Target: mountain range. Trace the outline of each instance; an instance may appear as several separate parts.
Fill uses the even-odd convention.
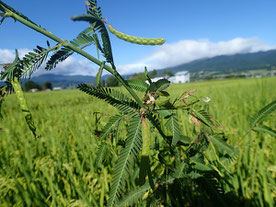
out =
[[[276,50],[271,50],[267,51],[263,51],[252,53],[248,53],[229,55],[223,55],[217,56],[210,58],[206,58],[197,60],[187,63],[176,66],[158,70],[158,74],[162,74],[162,72],[166,71],[170,71],[174,73],[185,70],[192,73],[202,71],[214,71],[220,73],[229,73],[241,71],[260,69],[270,69],[276,67]],[[43,84],[47,81],[52,83],[53,86],[59,86],[63,88],[72,88],[76,87],[79,83],[94,83],[96,77],[90,76],[84,76],[80,75],[70,76],[50,74],[45,74],[32,78],[31,80],[39,84]],[[105,75],[102,79],[107,79],[109,75]],[[128,75],[124,77],[129,77]]]
[[[249,53],[229,55],[223,55],[217,56],[210,58],[206,58],[197,60],[187,63],[183,64],[173,67],[166,68],[159,71],[159,72],[166,71],[171,71],[174,73],[185,70],[190,72],[209,71],[214,71],[224,73],[228,73],[240,71],[260,69],[267,69],[272,68],[276,66],[276,50],[270,50],[268,51],[262,51],[253,53]]]

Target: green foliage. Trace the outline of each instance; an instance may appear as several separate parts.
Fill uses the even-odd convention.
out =
[[[112,182],[111,185],[110,195],[107,206],[115,206],[118,199],[122,194],[124,185],[126,179],[130,176],[131,168],[134,164],[135,160],[136,160],[142,144],[141,123],[141,117],[139,117],[135,116],[131,118],[130,123],[128,129],[128,135],[126,139],[126,143],[124,148],[120,151],[120,156],[114,170],[114,177]]]
[[[144,81],[148,79],[146,78],[144,73],[140,72],[142,73],[134,73],[131,77],[130,75],[129,80],[144,80]],[[148,74],[149,78],[154,78],[157,74],[157,72],[158,71],[154,70],[152,71]]]
[[[106,86],[109,87],[114,87],[119,85],[119,81],[114,77],[113,76],[109,76],[107,80],[106,81]]]
[[[128,80],[127,82],[130,86],[132,88],[138,91],[142,92],[146,92],[148,87],[148,84],[143,80]]]
[[[253,115],[250,121],[250,124],[252,128],[256,126],[256,124],[260,122],[260,121],[271,113],[276,109],[276,100],[273,101],[269,104],[267,105],[256,113],[257,114]]]
[[[53,90],[53,86],[52,86],[51,82],[47,82],[49,81],[45,82],[43,85],[43,88],[46,89]]]
[[[100,32],[101,36],[102,44],[103,42],[102,48],[99,43],[98,38],[94,38],[96,39],[96,45],[98,49],[102,52],[103,52],[103,56],[104,56],[107,62],[111,63],[113,67],[115,67],[114,64],[112,52],[111,45],[108,33],[104,23],[101,16],[100,8],[96,8],[95,5],[91,4],[89,6],[90,8],[88,12],[88,14],[84,15],[77,16],[73,16],[72,19],[74,21],[85,21],[89,22],[92,28],[93,32]]]
[[[276,131],[267,126],[261,123],[263,122],[268,118],[270,114],[271,114],[275,111],[276,107],[276,100],[275,100],[273,101],[261,109],[255,114],[251,117],[250,122],[251,130],[262,133],[264,132],[269,134],[272,136],[276,137]]]
[[[165,71],[161,73],[165,75],[166,75],[170,77],[174,75],[173,72],[169,71]]]
[[[32,81],[27,81],[24,85],[24,91],[31,91],[29,90],[34,89],[41,90],[42,88],[40,85]]]
[[[180,130],[177,117],[176,118],[176,114],[172,113],[168,119],[168,120],[165,125],[169,130],[170,128],[170,130],[172,134],[172,141],[171,145],[174,146],[175,146],[180,139]]]
[[[133,112],[134,110],[138,110],[139,108],[138,104],[129,98],[124,94],[114,89],[106,88],[101,88],[103,87],[96,88],[92,86],[90,86],[86,84],[80,84],[78,87],[80,90],[88,94],[96,97],[103,100],[120,110],[125,113]]]

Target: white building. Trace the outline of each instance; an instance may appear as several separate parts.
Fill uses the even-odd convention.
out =
[[[167,79],[172,83],[185,83],[190,82],[190,73],[187,71],[182,71],[178,72],[173,76]]]
[[[177,72],[174,76],[170,77],[156,77],[151,80],[154,82],[155,82],[161,79],[167,78],[171,83],[185,83],[190,82],[190,73],[187,71],[179,71],[181,72]]]
[[[53,91],[58,91],[63,89],[60,87],[53,87]]]

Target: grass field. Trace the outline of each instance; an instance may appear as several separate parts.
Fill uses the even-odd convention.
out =
[[[34,139],[25,122],[15,96],[9,95],[3,105],[3,113],[4,119],[0,124],[0,206],[9,206],[13,204],[17,206],[89,206],[104,206],[110,186],[112,166],[103,166],[99,169],[95,167],[95,153],[97,149],[98,140],[93,131],[101,129],[109,118],[117,110],[100,101],[77,90],[25,93],[26,99],[38,129],[41,138]],[[167,91],[175,97],[182,92],[194,89],[196,90],[195,96],[210,98],[210,114],[220,122],[229,138],[228,143],[240,149],[239,157],[232,165],[231,171],[233,175],[232,182],[236,189],[236,194],[244,199],[247,206],[251,203],[261,206],[272,205],[276,198],[276,188],[275,183],[276,169],[276,143],[275,138],[268,134],[262,134],[248,131],[250,117],[267,104],[276,99],[276,77],[272,78],[225,80],[172,85]],[[265,124],[273,129],[276,129],[275,112]],[[187,117],[183,117],[181,127],[188,135],[190,130],[186,126]],[[113,164],[116,159],[116,152],[113,158]]]

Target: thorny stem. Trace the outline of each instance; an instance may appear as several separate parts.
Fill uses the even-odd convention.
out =
[[[68,42],[68,41],[62,39],[56,36],[50,32],[35,24],[23,18],[15,13],[4,7],[5,12],[5,16],[10,17],[20,22],[30,28],[40,33],[57,42],[62,44],[65,47],[69,48],[75,52],[83,56],[98,65],[101,66],[102,62],[96,58],[82,50],[69,43]],[[104,69],[105,69],[117,78],[117,79],[127,90],[130,94],[136,101],[139,105],[142,108],[143,104],[141,100],[133,90],[118,72],[114,69],[107,65],[104,65]]]

